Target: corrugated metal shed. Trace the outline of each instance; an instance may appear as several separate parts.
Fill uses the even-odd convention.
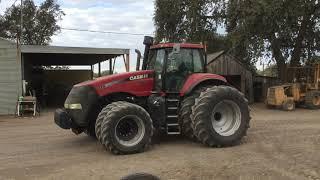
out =
[[[247,69],[237,58],[231,55],[224,52],[225,51],[221,51],[216,53],[210,54],[208,56],[208,61],[207,70],[212,73],[221,75],[226,77],[229,83],[231,84],[245,94],[250,103],[254,103],[253,90],[253,77],[252,72]]]
[[[59,65],[91,66],[91,72],[94,64],[99,64],[99,68],[101,71],[101,62],[109,60],[110,71],[113,70],[116,57],[123,56],[127,72],[129,69],[129,49],[103,48],[72,47],[23,45],[18,48],[15,42],[4,39],[0,37],[0,115],[14,114],[16,110],[16,103],[19,97],[22,93],[22,80],[32,81],[32,68],[40,66],[48,66]]]
[[[30,63],[34,65],[91,65],[123,55],[129,55],[129,49],[105,48],[76,47],[49,46],[26,45],[22,45],[21,50],[23,56],[23,60],[27,63]]]
[[[21,91],[21,63],[19,54],[17,48],[16,43],[0,38],[0,115],[14,114],[16,107],[16,103]]]

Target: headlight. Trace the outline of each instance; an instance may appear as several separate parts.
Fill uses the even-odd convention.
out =
[[[80,104],[64,104],[64,106],[66,109],[77,110],[81,110],[82,109],[82,105]]]

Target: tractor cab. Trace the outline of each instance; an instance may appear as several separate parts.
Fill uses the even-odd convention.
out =
[[[198,45],[190,44],[174,44],[170,43],[168,44],[163,44],[152,46],[149,53],[148,61],[146,69],[149,70],[154,70],[155,74],[155,84],[154,91],[175,92],[179,92],[187,78],[192,74],[205,72],[205,58],[203,46],[199,44]]]

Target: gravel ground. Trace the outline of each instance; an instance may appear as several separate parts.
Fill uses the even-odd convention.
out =
[[[36,118],[24,118],[0,117],[0,179],[105,179],[116,180],[130,173],[141,172],[146,172],[154,174],[164,179],[175,179],[179,180],[198,179],[204,180],[219,179],[241,179],[245,180],[266,179],[296,179],[301,180],[305,179],[320,180],[320,110],[316,111],[298,109],[294,112],[286,112],[278,110],[268,110],[261,104],[251,106],[252,120],[248,135],[239,146],[227,148],[207,148],[200,144],[190,141],[178,136],[163,137],[155,143],[149,151],[140,154],[124,156],[115,156],[106,151],[97,141],[85,135],[76,136],[69,131],[62,130],[53,123],[53,113],[47,112]]]

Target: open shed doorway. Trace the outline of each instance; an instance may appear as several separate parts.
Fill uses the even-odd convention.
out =
[[[241,80],[241,75],[226,75],[228,76],[223,76],[226,78],[227,82],[231,84],[232,86],[236,88],[240,91],[242,91]]]
[[[33,66],[29,69],[27,69],[25,78],[26,86],[26,95],[36,96],[42,108],[49,108],[62,107],[65,100],[74,85],[84,81],[91,80],[92,78],[92,74],[91,70],[78,70],[72,69],[72,66],[70,70],[65,67],[59,67],[62,69],[50,69],[46,67],[40,66]]]
[[[94,79],[94,76],[102,77],[102,74],[106,75],[113,74],[116,61],[116,59],[120,60],[123,59],[124,65],[126,70],[129,71],[129,49],[114,49],[80,48],[55,47],[51,46],[24,46],[22,49],[22,76],[25,86],[23,94],[27,96],[31,95],[36,97],[37,101],[41,108],[50,108],[63,107],[65,100],[73,86],[78,83]]]

